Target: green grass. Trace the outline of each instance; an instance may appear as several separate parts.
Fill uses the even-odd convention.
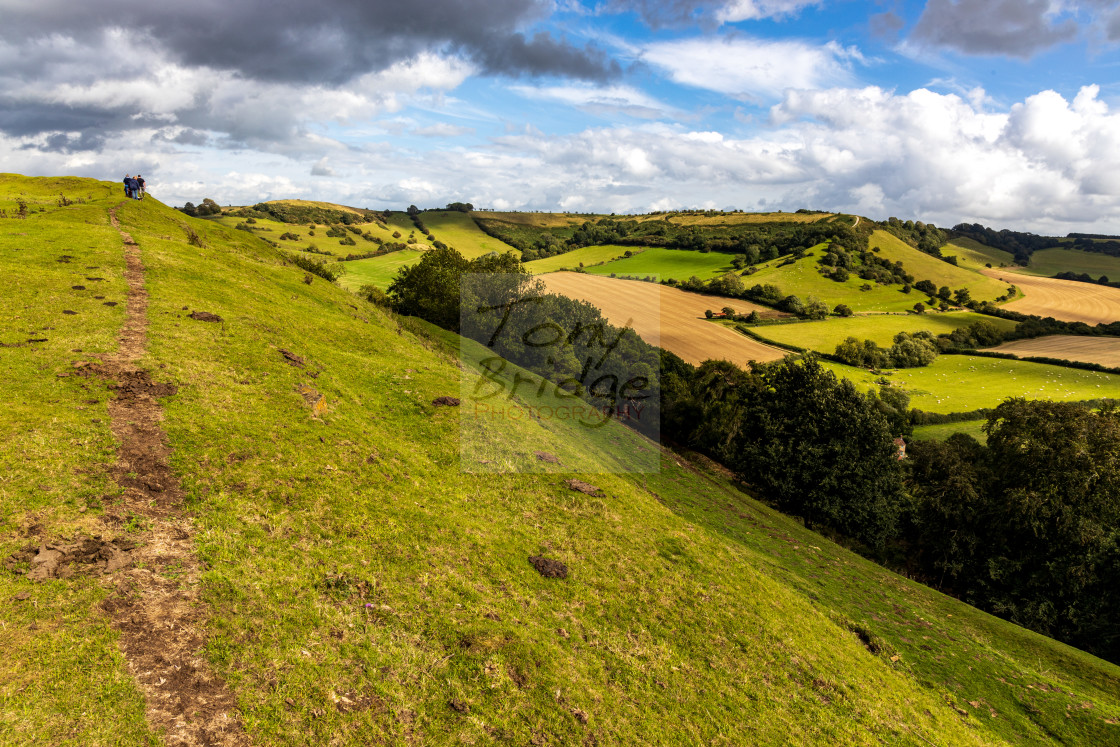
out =
[[[376,257],[341,263],[345,271],[338,281],[342,286],[350,290],[356,290],[365,284],[372,284],[384,290],[396,276],[400,268],[411,266],[420,260],[425,252],[420,250],[404,249]]]
[[[941,355],[931,365],[922,368],[893,369],[884,376],[910,393],[912,407],[935,413],[965,412],[983,408],[993,408],[1006,398],[1015,396],[1060,401],[1078,401],[1104,397],[1120,399],[1120,375],[1081,370],[1030,362],[961,355]],[[824,365],[857,384],[861,388],[878,388],[878,377],[865,370],[825,361]]]
[[[421,220],[437,239],[454,248],[467,258],[472,259],[493,252],[501,253],[512,252],[520,256],[520,251],[509,245],[482,232],[469,214],[458,211],[425,211],[420,216]]]
[[[524,263],[526,269],[535,274],[542,274],[567,269],[575,269],[582,264],[588,267],[608,262],[621,257],[627,251],[637,254],[645,250],[639,247],[631,247],[612,245],[600,245],[580,248],[558,255]]]
[[[914,427],[913,439],[918,440],[945,440],[955,433],[964,433],[974,438],[981,443],[986,443],[987,436],[982,429],[987,420],[970,420],[961,422],[921,426]]]
[[[659,247],[651,247],[629,258],[620,259],[592,267],[588,267],[588,272],[600,275],[609,275],[645,277],[651,275],[657,276],[661,279],[671,279],[686,280],[693,275],[706,281],[732,270],[731,263],[734,255],[717,252],[703,252],[691,250],[668,249]]]
[[[929,331],[936,335],[946,333],[981,320],[987,321],[1004,331],[1016,327],[1016,322],[969,312],[927,312],[921,315],[913,314],[883,314],[837,318],[829,318],[825,320],[764,325],[755,326],[751,329],[758,335],[767,339],[808,349],[832,353],[837,345],[849,336],[853,336],[861,340],[870,339],[883,347],[890,347],[897,332],[913,333],[924,330]]]
[[[990,264],[993,269],[1013,264],[1014,257],[1011,253],[990,247],[967,237],[961,237],[949,241],[941,250],[944,256],[957,256],[958,266],[970,270],[978,271],[985,268]]]
[[[1054,248],[1034,252],[1031,256],[1030,266],[1018,270],[1027,274],[1051,277],[1062,272],[1085,273],[1096,279],[1104,274],[1113,280],[1120,280],[1120,258],[1098,253],[1072,249],[1062,249]]]
[[[819,245],[807,252],[804,258],[790,262],[790,258],[781,258],[758,265],[756,272],[742,278],[746,286],[772,284],[778,286],[785,295],[796,295],[803,301],[814,295],[827,303],[830,309],[842,302],[857,312],[904,312],[918,302],[927,302],[927,297],[918,291],[907,294],[901,292],[902,285],[886,286],[866,281],[852,274],[846,282],[838,282],[820,275],[818,262],[825,250]],[[865,285],[871,285],[870,290],[861,289]]]
[[[431,406],[432,398],[460,391],[460,351],[447,335],[390,315],[317,278],[310,285],[273,250],[246,234],[181,216],[148,201],[122,207],[120,220],[141,246],[150,296],[149,365],[158,380],[176,383],[179,393],[163,400],[165,428],[193,518],[207,611],[205,657],[237,696],[240,717],[255,745],[408,743],[793,744],[1101,744],[1115,736],[1103,719],[1120,717],[1120,668],[993,618],[875,566],[739,492],[721,476],[667,451],[656,474],[580,474],[606,493],[596,498],[565,489],[558,474],[473,474],[460,471],[462,408]],[[122,290],[120,240],[105,226],[104,211],[113,197],[42,228],[29,221],[0,221],[0,260],[18,268],[16,291],[0,298],[19,323],[57,338],[41,348],[4,348],[17,415],[0,421],[7,449],[0,451],[0,547],[9,550],[26,542],[24,527],[38,521],[49,535],[98,522],[69,503],[73,495],[112,492],[102,469],[113,443],[100,393],[54,374],[70,368],[71,347],[107,350],[121,320],[119,306],[60,320],[50,299],[68,299],[71,267],[53,262],[62,247],[79,262],[113,269],[112,280]],[[143,707],[96,605],[103,593],[97,584],[68,581],[39,586],[0,574],[0,600],[28,589],[38,604],[6,602],[0,671],[0,742],[97,745],[155,743],[142,724]],[[524,450],[542,442],[566,459],[597,458],[596,445],[521,419],[496,448]],[[567,580],[542,579],[526,560],[541,553],[570,565]],[[327,413],[314,418],[295,388],[308,383],[326,396]],[[220,314],[222,325],[186,319],[183,306]],[[181,224],[189,221],[208,247],[203,251],[187,244]],[[288,366],[279,348],[304,357],[307,369]],[[602,431],[598,439],[635,439],[632,433]]]
[[[980,274],[972,270],[956,266],[919,251],[886,231],[875,230],[868,241],[871,248],[880,247],[879,257],[893,261],[900,261],[908,272],[912,274],[916,280],[931,280],[938,288],[946,286],[953,290],[964,287],[969,290],[973,299],[981,301],[992,301],[1006,292],[1007,286],[999,281]],[[952,253],[942,250],[946,254]]]

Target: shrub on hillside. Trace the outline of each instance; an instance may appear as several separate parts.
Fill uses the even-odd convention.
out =
[[[294,253],[284,253],[285,258],[293,264],[309,273],[320,277],[333,283],[343,274],[344,270],[340,264],[336,263],[327,263],[315,260],[302,254]]]

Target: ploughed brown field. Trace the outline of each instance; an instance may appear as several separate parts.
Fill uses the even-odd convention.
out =
[[[1012,272],[1007,268],[983,270],[984,274],[1017,286],[1024,292],[1024,297],[1004,305],[1009,310],[1030,315],[1047,316],[1064,321],[1083,322],[1091,325],[1120,321],[1120,289],[1073,281],[1031,276]]]
[[[597,307],[611,323],[620,326],[630,324],[639,335],[649,343],[663,347],[691,363],[697,364],[709,359],[725,359],[740,365],[753,361],[779,360],[787,354],[783,350],[760,343],[723,326],[705,320],[704,313],[708,308],[716,312],[728,305],[741,314],[756,310],[762,316],[771,318],[789,315],[743,300],[695,294],[651,283],[570,272],[557,272],[539,276],[549,291],[588,302]]]
[[[1052,335],[1037,338],[1012,341],[987,350],[1015,355],[1019,357],[1047,357],[1074,361],[1094,363],[1109,367],[1120,367],[1120,337],[1093,337],[1062,335]]]

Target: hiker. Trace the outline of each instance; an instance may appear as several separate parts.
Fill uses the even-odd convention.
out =
[[[139,184],[136,178],[129,178],[128,183],[129,181],[130,198],[138,200],[140,199],[139,191],[140,189]]]
[[[126,174],[123,181],[126,197],[130,198],[132,197],[131,188],[132,179],[130,175]]]
[[[138,193],[137,199],[142,200],[146,191],[146,186],[145,181],[139,173],[135,179],[138,185]]]

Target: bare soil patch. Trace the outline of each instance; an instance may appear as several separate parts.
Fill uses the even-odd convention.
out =
[[[1066,335],[1052,335],[1032,339],[1016,340],[985,350],[1011,354],[1022,358],[1031,357],[1042,357],[1055,358],[1072,361],[1095,363],[1108,367],[1120,367],[1120,337],[1093,337]]]
[[[24,572],[18,566],[24,563],[30,564],[25,576],[30,580],[40,581],[52,578],[70,578],[76,575],[104,575],[128,567],[132,561],[130,552],[137,545],[130,540],[119,538],[108,541],[98,537],[82,537],[71,543],[46,543],[31,545],[11,555],[4,564],[7,568],[17,573]]]
[[[603,491],[599,488],[584,481],[573,478],[564,481],[564,485],[571,490],[579,492],[596,497],[604,497]]]
[[[1092,325],[1120,320],[1120,289],[1073,281],[1033,276],[1012,272],[1007,268],[983,270],[984,274],[1017,286],[1023,291],[1024,297],[1007,304],[1003,307],[1020,313],[1074,322],[1082,322]]]
[[[224,320],[218,315],[210,312],[200,311],[195,311],[187,316],[192,319],[199,321],[210,322],[221,322]]]
[[[568,567],[561,561],[540,556],[530,556],[529,561],[542,577],[549,578],[566,579],[569,573]]]
[[[741,313],[757,312],[764,317],[774,318],[788,315],[744,300],[696,294],[657,284],[578,273],[558,272],[544,275],[540,279],[549,291],[588,302],[600,309],[609,322],[617,326],[629,325],[646,341],[671,351],[690,363],[697,364],[709,359],[725,359],[742,366],[752,361],[780,361],[788,352],[756,341],[721,325],[706,320],[704,312],[709,309],[717,312],[726,305]]]

